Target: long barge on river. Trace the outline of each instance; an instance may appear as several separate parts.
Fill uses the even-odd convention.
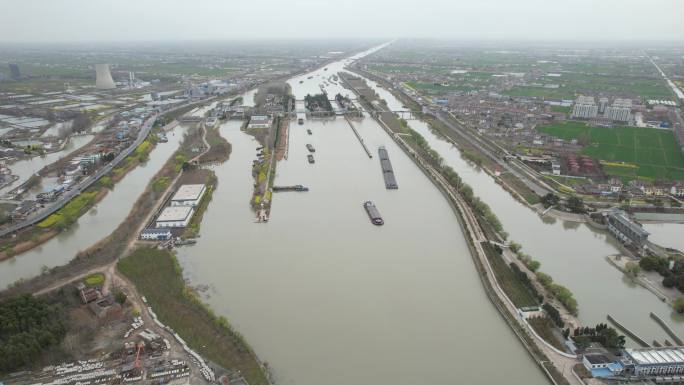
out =
[[[398,187],[391,163],[389,159],[388,153],[385,147],[381,146],[378,150],[379,157],[386,189],[398,189]]]
[[[305,186],[301,185],[294,185],[290,186],[273,186],[273,189],[272,187],[273,192],[290,191],[295,191],[302,192],[309,191],[309,188]]]
[[[363,206],[367,213],[370,219],[372,224],[379,226],[384,224],[384,221],[381,216],[376,206],[370,201],[365,201],[367,202],[364,202]]]

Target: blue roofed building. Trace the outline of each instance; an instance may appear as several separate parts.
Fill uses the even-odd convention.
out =
[[[604,377],[610,377],[620,375],[623,370],[623,365],[618,361],[613,360],[603,354],[587,354],[583,356],[582,362],[586,369],[590,371],[593,377],[597,378]]]

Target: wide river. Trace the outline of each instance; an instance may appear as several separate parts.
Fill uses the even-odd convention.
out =
[[[353,122],[375,157],[369,160],[345,119],[306,121],[304,125],[291,124],[288,158],[278,163],[276,185],[303,184],[311,189],[306,193],[275,193],[269,224],[257,224],[248,203],[252,192],[251,166],[258,144],[239,129],[241,121],[224,122],[219,131],[234,145],[230,160],[214,168],[220,183],[203,221],[199,243],[178,251],[187,278],[195,285],[207,285],[206,300],[218,313],[227,316],[272,368],[279,384],[305,385],[363,383],[419,384],[543,384],[547,381],[484,294],[459,223],[444,197],[374,121],[368,118]],[[408,124],[421,133],[499,217],[513,240],[523,245],[524,250],[542,262],[542,269],[574,292],[580,306],[580,318],[587,324],[603,322],[609,313],[647,340],[668,338],[648,316],[650,310],[658,314],[682,334],[684,321],[651,293],[634,284],[606,262],[605,256],[619,252],[610,238],[583,225],[541,217],[511,197],[485,173],[463,160],[455,147],[434,135],[422,121],[412,120]],[[158,145],[145,165],[134,170],[71,229],[40,247],[0,263],[0,286],[38,274],[43,266],[63,265],[76,254],[112,232],[120,224],[149,181],[177,147],[184,128],[178,127],[167,143]],[[343,60],[289,81],[297,100],[320,91],[321,84],[332,98],[336,93],[350,94],[331,78],[349,61]],[[400,189],[385,190],[377,154],[378,146],[387,147]],[[663,245],[678,247],[681,225],[647,225]],[[387,223],[381,227],[371,225],[361,204],[368,199],[375,202]],[[373,82],[369,82],[394,110],[402,107],[400,102]],[[306,162],[306,143],[315,145],[316,164]],[[252,104],[253,91],[245,95],[245,104]]]
[[[240,121],[227,121],[219,130],[234,145],[230,160],[215,168],[219,183],[203,222],[199,243],[178,251],[186,276],[195,285],[208,285],[207,301],[218,313],[227,316],[273,370],[278,384],[316,385],[369,384],[544,384],[546,379],[486,297],[458,221],[448,203],[433,184],[372,119],[353,122],[375,156],[369,160],[345,119],[309,120],[303,125],[291,124],[288,159],[278,163],[276,185],[303,184],[311,189],[306,193],[275,193],[270,221],[266,224],[256,224],[249,203],[252,190],[251,166],[258,143],[240,131]],[[320,91],[319,85],[344,66],[342,61],[289,81],[297,99]],[[399,190],[386,191],[376,153],[379,146],[387,147],[400,185]],[[372,226],[361,204],[368,199],[374,201],[386,221],[383,227]],[[305,143],[314,144],[316,164],[307,163]],[[349,92],[329,82],[328,93]]]

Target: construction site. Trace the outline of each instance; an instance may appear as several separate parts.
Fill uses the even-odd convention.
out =
[[[61,346],[44,358],[46,366],[41,367],[38,362],[34,369],[9,374],[3,380],[3,384],[36,385],[75,385],[137,383],[146,384],[248,384],[239,373],[223,369],[207,361],[196,352],[171,328],[161,323],[145,298],[137,295],[127,281],[112,271],[108,270],[89,275],[83,279],[68,284],[45,294],[46,301],[57,304],[66,311],[67,334]],[[59,360],[65,357],[71,357],[66,363]]]

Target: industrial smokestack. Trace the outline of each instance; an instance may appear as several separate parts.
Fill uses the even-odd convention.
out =
[[[116,88],[116,86],[111,75],[109,64],[95,64],[96,76],[96,89],[112,89]]]

